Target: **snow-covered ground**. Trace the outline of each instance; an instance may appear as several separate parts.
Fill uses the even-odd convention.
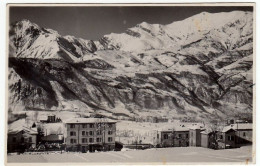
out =
[[[85,153],[70,153],[54,154],[26,155],[7,155],[7,163],[18,163],[16,162],[25,163],[97,163],[110,163],[108,164],[116,163],[120,163],[124,164],[129,163],[135,163],[168,164],[172,164],[195,163],[199,164],[204,163],[210,163],[215,162],[222,163],[250,164],[252,161],[252,146],[248,146],[235,149],[215,150],[199,147],[181,147],[169,148],[151,149],[143,150],[123,151],[113,152],[115,151],[107,152]]]

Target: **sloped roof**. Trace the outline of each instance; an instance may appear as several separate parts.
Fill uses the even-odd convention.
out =
[[[194,130],[198,129],[202,129],[201,126],[197,125],[195,125],[188,128]]]
[[[110,119],[104,118],[75,118],[71,119],[63,123],[69,124],[76,123],[116,123],[116,121]]]
[[[211,133],[205,130],[199,133],[204,134],[208,134]]]
[[[158,131],[165,132],[172,132],[173,130],[173,128],[168,127],[165,127],[158,129]]]
[[[188,128],[183,125],[184,126],[175,126],[174,129],[176,131],[189,131],[189,128]]]
[[[253,124],[251,123],[239,123],[235,124],[231,124],[230,127],[235,130],[244,130],[248,129],[252,130],[253,126]]]
[[[214,131],[208,130],[204,130],[199,133],[204,134],[209,134],[213,132]]]
[[[221,131],[222,132],[226,132],[230,130],[230,129],[235,130],[252,130],[253,126],[252,123],[239,123],[235,124],[232,124],[224,127]]]
[[[174,126],[166,126],[162,128],[161,127],[158,131],[168,132],[177,131],[189,131],[189,127],[188,129],[185,125],[176,125]]]
[[[19,126],[21,127],[18,127],[14,129],[9,130],[8,133],[9,134],[16,134],[22,131],[23,131],[30,134],[38,134],[36,127],[34,130],[34,128],[30,128],[23,126]]]
[[[224,133],[231,130],[235,130],[230,126],[226,126],[222,129],[222,133],[223,131]]]

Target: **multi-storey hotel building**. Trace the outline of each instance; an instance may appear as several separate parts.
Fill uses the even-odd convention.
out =
[[[78,118],[76,119],[72,119],[66,122],[65,123],[65,138],[66,150],[69,151],[80,151],[84,152],[85,151],[106,150],[114,150],[115,146],[116,121],[110,120],[111,119],[99,118]]]

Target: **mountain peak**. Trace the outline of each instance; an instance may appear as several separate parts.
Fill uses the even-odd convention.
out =
[[[143,22],[137,25],[146,26],[152,25],[148,23],[144,21],[145,22]]]
[[[33,27],[35,29],[40,29],[40,27],[36,24],[27,19],[22,19],[22,20],[15,23],[14,26],[19,28],[20,29],[28,29],[29,27]]]

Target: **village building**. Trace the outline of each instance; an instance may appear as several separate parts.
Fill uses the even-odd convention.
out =
[[[22,153],[27,150],[31,148],[35,148],[36,147],[37,139],[37,135],[38,133],[36,128],[20,127],[17,128],[12,130],[9,130],[8,133],[8,138],[7,149],[8,153],[16,152],[20,152]]]
[[[183,125],[179,126],[178,126],[174,128],[174,147],[188,147],[189,145],[189,129]]]
[[[220,149],[235,148],[236,146],[236,141],[235,143],[236,137],[236,131],[233,129],[229,127],[231,126],[227,126],[223,128],[223,130],[217,133],[217,139],[218,149]]]
[[[231,124],[227,126],[225,126],[222,130],[216,131],[206,131],[206,130],[201,132],[201,146],[203,147],[215,149],[222,149],[239,147],[243,145],[244,144],[251,144],[252,142],[252,123],[237,123],[235,124]],[[238,121],[241,122],[243,121]]]
[[[189,146],[189,129],[183,125],[179,125],[181,126],[176,126],[171,129],[166,129],[160,130],[160,131],[157,137],[160,141],[161,148],[162,147],[185,147]]]
[[[201,131],[203,131],[201,127],[198,125],[193,125],[195,126],[190,127],[189,132],[189,146],[191,146],[200,147],[201,145]]]
[[[62,121],[58,116],[57,118],[55,114],[50,114],[48,115],[43,116],[40,118],[40,122],[43,123],[55,123],[62,122]]]
[[[236,123],[238,124],[234,124],[230,125],[230,128],[234,129],[236,132],[236,144],[240,145],[245,144],[251,144],[252,142],[252,132],[253,124],[251,123]]]
[[[206,130],[202,131],[201,132],[201,147],[215,149],[219,148],[217,146],[217,141],[216,143],[217,137],[217,131],[213,131]]]
[[[174,146],[173,129],[170,129],[166,130],[162,130],[158,132],[161,134],[158,134],[158,138],[160,141],[159,143],[161,147],[172,147]]]
[[[116,123],[116,121],[108,119],[100,118],[79,118],[75,119],[72,119],[65,122],[65,134],[64,139],[65,137],[66,150],[69,151],[79,151],[86,152],[84,151],[106,150],[114,150],[115,148]]]
[[[52,114],[50,115],[48,115],[47,122],[52,123],[56,122],[56,115]]]

